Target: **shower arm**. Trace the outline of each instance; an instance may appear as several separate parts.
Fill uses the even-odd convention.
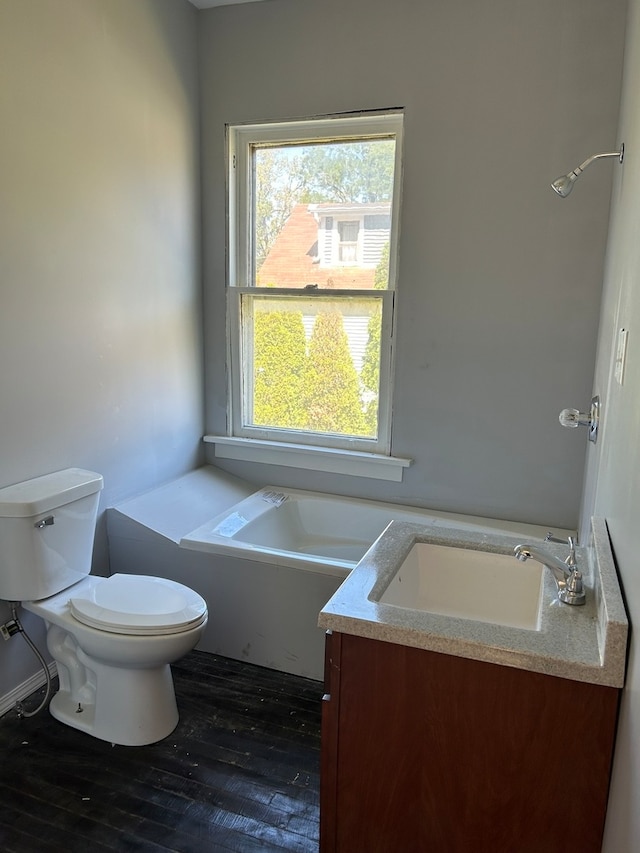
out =
[[[624,147],[623,145],[619,151],[594,154],[574,169],[573,171],[577,176],[588,167],[594,161],[598,159],[605,158],[618,157],[621,164],[623,162],[624,152]]]

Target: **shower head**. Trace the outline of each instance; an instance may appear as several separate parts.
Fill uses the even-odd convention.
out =
[[[594,161],[598,159],[605,158],[617,157],[619,162],[622,163],[624,156],[624,145],[622,145],[619,151],[614,152],[600,153],[593,155],[586,160],[569,173],[558,178],[551,184],[552,189],[561,197],[565,198],[569,195],[573,188],[574,183],[584,170]]]
[[[551,185],[552,188],[560,197],[565,198],[569,195],[573,188],[573,184],[577,179],[582,170],[578,169],[556,179]]]

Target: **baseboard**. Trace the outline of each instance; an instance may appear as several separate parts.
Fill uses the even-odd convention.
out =
[[[46,677],[44,672],[41,668],[40,670],[8,693],[0,697],[0,717],[12,709],[16,703],[25,699],[41,687],[46,684]],[[57,674],[56,662],[51,662],[47,667],[53,679]]]

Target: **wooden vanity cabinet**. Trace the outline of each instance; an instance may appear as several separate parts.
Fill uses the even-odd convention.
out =
[[[322,727],[320,852],[325,853],[599,853],[601,848],[620,690],[334,632],[327,632]]]

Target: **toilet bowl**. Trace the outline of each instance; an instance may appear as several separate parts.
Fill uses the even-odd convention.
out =
[[[62,592],[41,601],[21,602],[25,609],[41,617],[47,625],[47,647],[57,666],[60,687],[49,706],[50,713],[59,721],[106,741],[131,746],[153,743],[169,735],[177,725],[179,717],[170,665],[193,649],[203,633],[207,619],[206,603],[197,593],[185,586],[165,579],[115,574],[108,578],[89,576]]]
[[[194,649],[207,624],[207,604],[198,593],[175,581],[147,576],[113,574],[107,579],[89,574],[101,476],[81,469],[69,469],[0,490],[0,598],[20,602],[25,609],[44,619],[47,630],[47,647],[57,666],[60,687],[48,707],[52,715],[61,722],[113,744],[140,746],[161,740],[172,732],[179,719],[170,664]]]

